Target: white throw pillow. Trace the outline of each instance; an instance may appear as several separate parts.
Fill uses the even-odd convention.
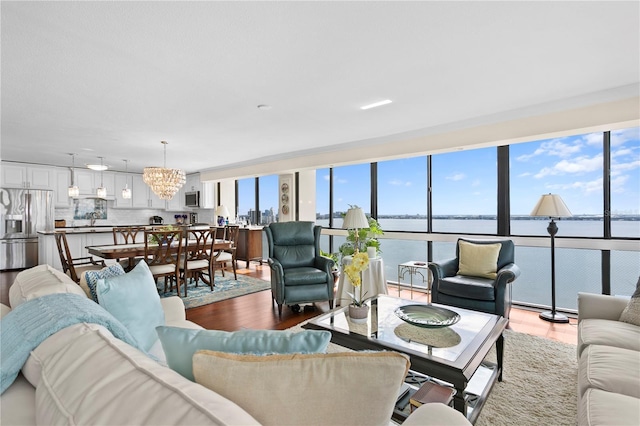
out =
[[[9,289],[9,300],[11,308],[14,309],[21,304],[35,298],[50,294],[61,293],[71,293],[86,296],[85,292],[73,280],[63,273],[55,269],[48,265],[39,265],[18,273],[13,283]]]
[[[640,326],[640,277],[636,285],[636,289],[632,296],[627,305],[621,314],[620,321]]]
[[[398,392],[410,365],[408,356],[394,352],[350,352],[326,354],[242,355],[210,351],[197,351],[193,358],[194,375],[197,382],[235,402],[264,425],[383,425],[388,426],[396,401]]]

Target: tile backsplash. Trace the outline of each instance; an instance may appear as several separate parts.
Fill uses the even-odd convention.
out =
[[[155,215],[163,217],[165,224],[172,224],[176,222],[174,216],[177,214],[184,214],[188,215],[191,212],[198,212],[198,221],[202,223],[213,223],[214,212],[213,209],[194,209],[190,211],[180,212],[167,212],[163,210],[153,209],[117,209],[113,208],[113,201],[107,201],[107,219],[97,219],[94,224],[99,226],[104,225],[145,225],[149,224],[149,218]],[[55,208],[55,219],[61,219],[65,220],[67,226],[82,226],[91,224],[89,219],[74,219],[74,208]]]

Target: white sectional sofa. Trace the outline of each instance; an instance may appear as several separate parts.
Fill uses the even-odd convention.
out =
[[[628,303],[627,299],[611,296],[586,293],[578,293],[578,309],[579,315],[577,352],[578,360],[578,425],[640,425],[640,326],[620,321],[621,314]]]
[[[149,351],[158,361],[118,339],[103,326],[90,323],[78,323],[62,329],[44,340],[32,352],[15,381],[0,397],[0,425],[68,424],[139,425],[245,425],[258,424],[254,417],[234,402],[182,376],[163,364],[164,354],[158,341]],[[13,308],[31,299],[54,293],[73,293],[85,296],[84,291],[64,274],[46,265],[41,265],[19,273],[10,290],[10,303]],[[409,425],[433,425],[438,424],[469,425],[463,415],[441,404],[425,404],[413,413],[405,423]],[[182,300],[177,297],[161,299],[166,325],[187,328],[202,328],[187,320]],[[10,307],[0,304],[2,318],[11,311]],[[328,389],[326,398],[331,398],[332,392]],[[286,412],[280,420],[286,424]]]

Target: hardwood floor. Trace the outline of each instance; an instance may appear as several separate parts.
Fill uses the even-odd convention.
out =
[[[329,310],[328,302],[314,304],[314,310],[296,313],[287,307],[283,307],[282,318],[278,317],[277,307],[272,301],[270,289],[244,296],[226,300],[187,310],[187,318],[205,328],[229,331],[233,331],[245,328],[252,329],[274,329],[279,330],[286,329]],[[577,341],[577,319],[572,318],[569,324],[554,324],[541,320],[538,316],[538,312],[522,309],[512,308],[509,328],[517,332],[521,332],[575,345]],[[268,266],[252,262],[249,268],[238,269],[238,273],[266,280],[270,280],[270,271]],[[0,302],[8,305],[8,290],[18,271],[0,272]],[[414,291],[413,300],[427,302],[427,295]],[[409,290],[401,289],[400,297],[409,299],[411,295]],[[394,296],[398,296],[397,287],[391,285],[388,292]]]
[[[270,290],[264,291],[200,307],[187,310],[187,318],[205,328],[232,331],[243,328],[256,329],[285,329],[329,310],[328,302],[314,304],[316,311],[295,313],[286,307],[283,308],[282,320],[278,319],[277,306],[272,302]],[[573,344],[577,344],[577,318],[570,319],[570,324],[553,324],[540,319],[537,311],[513,308],[511,312],[510,329],[517,332],[521,332],[562,342]],[[266,280],[270,279],[269,266],[252,263],[249,269],[238,270],[239,273]],[[428,298],[426,294],[414,291],[413,300],[427,302]],[[411,295],[409,290],[401,289],[400,297],[410,299]],[[389,286],[389,295],[398,296],[397,287]]]

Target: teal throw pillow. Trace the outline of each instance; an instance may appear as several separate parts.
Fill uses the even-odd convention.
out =
[[[140,262],[133,270],[123,275],[104,278],[97,281],[96,290],[99,303],[102,306],[125,326],[143,349],[148,351],[157,340],[156,327],[165,324],[164,313],[153,276],[145,262]]]
[[[85,278],[86,282],[91,294],[92,299],[97,303],[98,301],[96,290],[97,281],[104,278],[117,276],[126,274],[120,263],[116,263],[100,270],[91,270],[85,272]]]
[[[331,338],[330,331],[306,330],[299,332],[272,330],[242,330],[234,332],[180,328],[176,327],[160,326],[156,330],[166,356],[168,366],[189,380],[195,381],[193,374],[192,359],[197,350],[209,350],[230,353],[260,355],[300,353],[304,354],[325,353]]]

